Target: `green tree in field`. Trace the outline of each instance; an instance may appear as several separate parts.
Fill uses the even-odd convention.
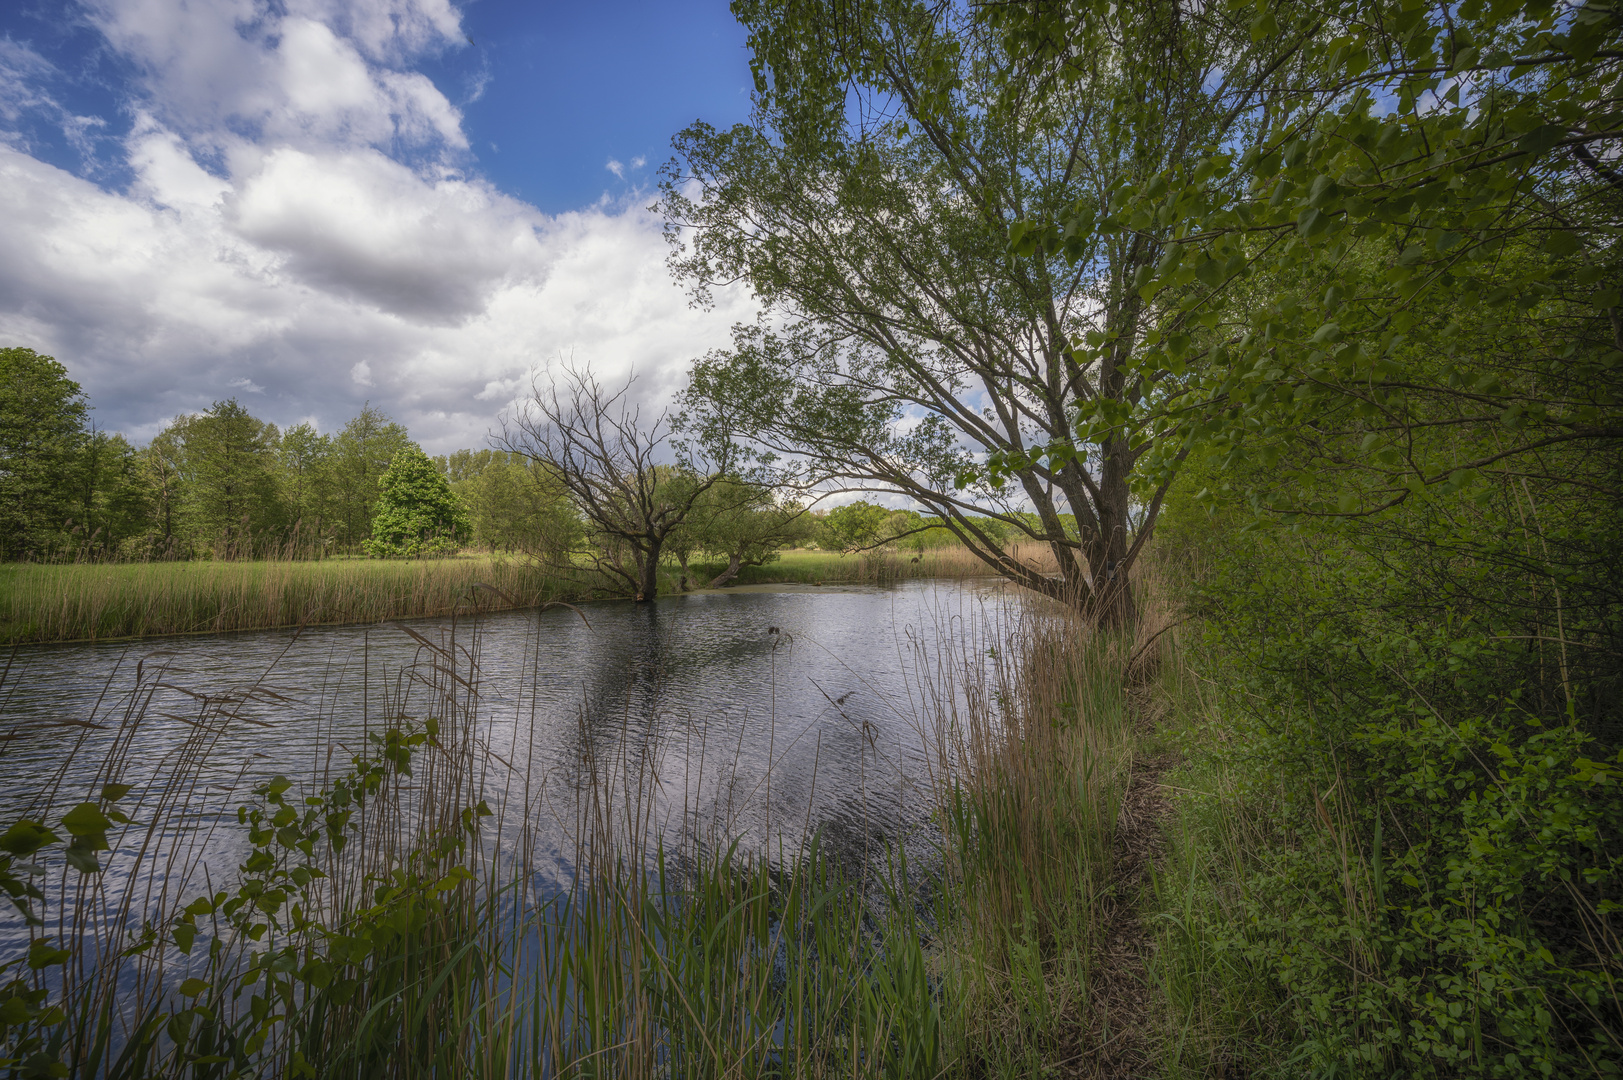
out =
[[[506,552],[521,552],[551,564],[566,564],[585,536],[580,517],[562,484],[542,464],[499,450],[463,450],[435,461],[469,511],[473,543]]]
[[[149,531],[152,523],[152,490],[143,467],[142,456],[122,435],[93,430],[87,434],[74,461],[69,477],[75,504],[75,544],[87,555],[98,558],[121,556],[126,542]]]
[[[396,456],[379,480],[379,496],[371,525],[371,536],[366,545],[367,553],[374,558],[409,557],[456,552],[471,534],[466,508],[453,492],[445,476],[416,444],[408,444]]]
[[[353,547],[361,545],[370,535],[373,514],[380,492],[379,483],[384,473],[402,450],[411,443],[408,430],[368,403],[332,440],[333,523],[340,544]]]
[[[84,426],[88,408],[79,384],[68,378],[65,366],[28,348],[0,348],[0,557],[15,558],[41,553],[52,544],[76,506],[70,477],[84,438]]]
[[[667,540],[665,552],[679,562],[682,583],[688,580],[688,563],[695,554],[716,555],[726,560],[726,567],[707,584],[709,588],[720,588],[734,579],[743,567],[764,565],[778,560],[781,550],[803,542],[810,538],[816,523],[801,503],[780,499],[771,488],[732,479],[720,479],[704,492],[680,527]]]
[[[251,557],[256,543],[287,524],[278,481],[276,453],[280,437],[275,425],[254,418],[237,400],[230,399],[216,403],[209,411],[176,422],[182,442],[188,507],[192,523],[202,542],[211,545],[219,558]]]
[[[1113,622],[1134,617],[1129,575],[1165,486],[1153,485],[1136,507],[1133,496],[1145,445],[1114,432],[1082,444],[1073,423],[1085,407],[1132,416],[1146,407],[1146,384],[1131,360],[1152,314],[1133,285],[1176,237],[1152,221],[1130,234],[1076,226],[1058,248],[1010,252],[1009,229],[1020,220],[1078,210],[1102,214],[1123,185],[1140,184],[1212,143],[1250,145],[1261,109],[1295,74],[1295,60],[1279,66],[1242,23],[1171,0],[1097,6],[1099,26],[1074,44],[1075,76],[1059,79],[981,17],[981,5],[894,0],[743,0],[733,7],[749,31],[756,85],[751,123],[723,131],[701,123],[682,131],[661,192],[676,272],[702,299],[712,284],[743,279],[783,321],[736,328],[734,344],[696,363],[685,401],[691,423],[766,447],[809,479],[903,494],[951,531],[995,572]],[[1052,549],[1062,575],[1056,579],[1014,558],[978,522],[989,516]]]
[[[190,418],[181,416],[160,431],[140,453],[138,466],[143,484],[149,494],[150,529],[153,539],[151,554],[164,558],[181,556],[187,530],[187,509],[185,501],[185,476],[183,431]]]

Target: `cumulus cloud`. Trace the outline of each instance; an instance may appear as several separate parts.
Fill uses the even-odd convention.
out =
[[[527,393],[531,371],[563,356],[592,365],[606,379],[640,371],[639,397],[659,399],[674,391],[689,359],[726,340],[731,321],[752,316],[746,296],[723,295],[715,312],[695,310],[666,274],[660,225],[638,206],[604,204],[550,217],[479,178],[456,109],[410,62],[463,41],[458,14],[445,0],[292,0],[272,9],[244,0],[97,0],[91,15],[109,43],[143,72],[129,102],[136,122],[119,149],[132,181],[116,191],[43,162],[15,137],[0,145],[0,344],[23,344],[57,356],[87,388],[102,425],[143,439],[176,414],[237,394],[252,394],[254,412],[284,425],[310,419],[329,431],[369,400],[402,421],[433,451],[479,444],[502,410]],[[40,108],[36,57],[0,51],[0,122]]]

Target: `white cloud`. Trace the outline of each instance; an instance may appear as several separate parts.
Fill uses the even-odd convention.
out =
[[[604,167],[618,178],[623,179],[625,175],[625,168],[623,163],[615,159],[610,158]]]
[[[254,393],[254,412],[283,425],[310,419],[332,431],[369,400],[407,425],[433,452],[479,444],[502,410],[527,391],[531,369],[570,355],[612,381],[637,368],[640,398],[668,398],[690,359],[727,340],[730,323],[754,314],[746,296],[724,294],[714,312],[695,310],[666,274],[660,225],[638,205],[607,202],[549,217],[470,173],[460,116],[433,84],[407,66],[412,57],[462,43],[458,13],[442,0],[292,0],[273,10],[242,0],[99,0],[93,16],[111,44],[144,72],[135,96],[136,124],[121,149],[134,181],[114,192],[34,158],[14,139],[0,147],[0,341],[54,354],[86,386],[102,426],[147,438],[173,416],[238,392]],[[25,109],[32,59],[0,50],[0,95]]]

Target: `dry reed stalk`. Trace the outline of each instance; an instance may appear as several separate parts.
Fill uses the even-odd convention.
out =
[[[1146,561],[1135,574],[1141,609],[1132,633],[1100,633],[1070,606],[1022,593],[1022,602],[1003,613],[1008,622],[959,637],[957,654],[932,658],[925,687],[926,712],[938,719],[927,735],[933,749],[935,790],[956,888],[950,891],[942,965],[963,1026],[960,1039],[985,1070],[1046,1068],[1087,1055],[1100,1030],[1102,959],[1112,948],[1108,898],[1118,889],[1118,816],[1142,783],[1135,773],[1142,699],[1135,692],[1172,644],[1175,617],[1161,567]],[[1039,552],[1019,551],[1018,556],[1035,560]]]

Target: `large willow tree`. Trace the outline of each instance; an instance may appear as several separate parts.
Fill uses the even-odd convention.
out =
[[[1221,144],[1248,141],[1262,123],[1257,111],[1291,70],[1266,43],[1254,43],[1247,20],[1162,0],[1112,7],[1057,67],[1028,42],[960,7],[901,1],[740,0],[733,9],[749,29],[756,81],[753,122],[723,132],[700,122],[679,134],[659,203],[674,245],[673,268],[701,300],[719,283],[745,280],[767,307],[760,324],[736,327],[734,344],[696,364],[687,401],[689,423],[740,434],[777,456],[783,479],[902,494],[928,509],[993,569],[1030,588],[1075,601],[1111,622],[1132,618],[1129,569],[1152,529],[1165,484],[1134,494],[1135,474],[1155,432],[1120,426],[1088,442],[1074,437],[1081,414],[1130,418],[1145,410],[1150,384],[1134,359],[1149,311],[1135,283],[1163,257],[1170,229],[1099,231],[1087,218],[1105,216],[1113,191],[1151,178]],[[974,519],[998,517],[1019,535],[1051,545],[1063,572],[1057,581],[1005,554],[1002,539]],[[1080,212],[1058,245],[1010,250],[1010,225]]]

